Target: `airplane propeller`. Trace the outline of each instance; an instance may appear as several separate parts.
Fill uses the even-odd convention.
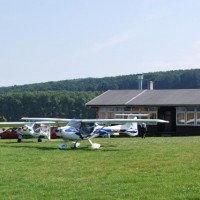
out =
[[[22,129],[24,131],[25,131],[29,128],[27,126],[23,126]]]

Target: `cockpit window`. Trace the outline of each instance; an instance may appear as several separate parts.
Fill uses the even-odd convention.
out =
[[[71,126],[77,129],[79,129],[81,126],[81,121],[73,120],[71,120],[68,124],[68,126]]]
[[[94,128],[94,123],[81,123],[81,125],[80,130],[81,134],[89,134],[93,132]]]

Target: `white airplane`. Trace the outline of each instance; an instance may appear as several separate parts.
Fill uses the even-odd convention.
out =
[[[52,124],[53,122],[17,122],[0,122],[0,127],[9,128],[11,127],[17,132],[18,136],[18,142],[21,142],[23,138],[23,136],[29,136],[35,138],[37,138],[38,142],[41,142],[43,137],[48,139],[49,141],[51,136],[50,130],[50,126],[45,124]]]
[[[57,127],[56,132],[57,135],[63,138],[64,142],[64,143],[59,144],[59,149],[66,149],[67,147],[66,142],[69,140],[74,140],[71,145],[71,149],[74,149],[80,146],[79,140],[84,140],[84,139],[88,140],[91,145],[91,149],[96,149],[100,148],[101,144],[94,143],[90,140],[93,138],[105,135],[105,134],[124,133],[130,136],[134,136],[138,135],[138,132],[137,123],[156,123],[167,123],[169,122],[164,120],[158,119],[137,119],[136,115],[137,116],[143,116],[140,114],[135,114],[137,115],[131,114],[133,115],[129,115],[129,119],[71,119],[49,118],[33,118],[23,117],[22,120],[35,121],[52,121],[56,123],[65,122],[67,123],[67,126]],[[122,124],[120,125],[107,125],[109,124]],[[134,116],[134,119],[130,119],[130,116]],[[102,124],[104,125],[100,125],[100,123]]]

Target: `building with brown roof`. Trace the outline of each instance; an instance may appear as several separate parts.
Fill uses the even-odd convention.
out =
[[[150,118],[157,118],[167,120],[169,121],[169,124],[152,124],[148,126],[148,130],[149,134],[153,136],[168,135],[200,135],[200,89],[181,89],[159,90],[154,90],[151,88],[147,90],[109,90],[98,96],[85,105],[96,109],[97,118],[116,118],[115,114],[120,114],[127,113],[125,114],[138,113],[148,113]]]

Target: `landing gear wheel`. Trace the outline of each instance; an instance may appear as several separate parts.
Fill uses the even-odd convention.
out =
[[[61,150],[65,150],[67,147],[68,146],[64,143],[62,143],[58,145],[58,148]]]
[[[80,143],[76,142],[72,142],[70,147],[72,148],[70,149],[75,149],[79,147],[80,145]]]
[[[38,142],[42,142],[42,138],[39,137],[38,140]]]
[[[22,135],[18,135],[18,139],[17,142],[20,143],[22,142]]]

